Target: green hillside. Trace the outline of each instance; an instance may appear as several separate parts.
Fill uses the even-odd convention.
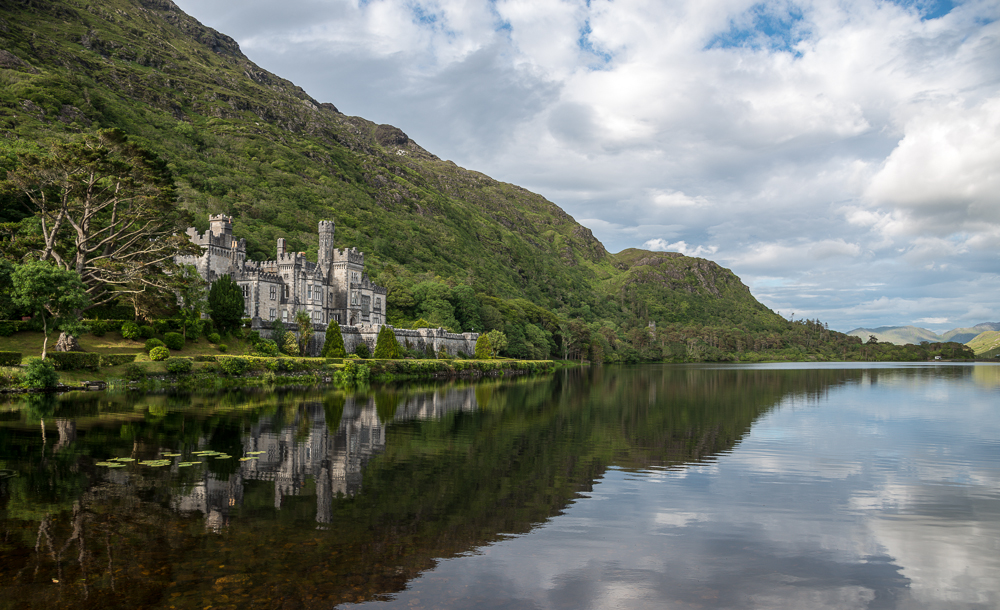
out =
[[[860,328],[848,332],[847,335],[858,337],[865,341],[871,336],[875,336],[879,342],[893,343],[897,345],[916,344],[925,341],[934,343],[945,341],[942,337],[930,330],[912,326],[897,327],[880,327],[872,329]]]
[[[759,303],[735,274],[709,260],[630,249],[613,255],[588,230],[553,203],[536,194],[442,160],[410,140],[401,129],[341,114],[333,104],[318,102],[294,84],[259,68],[243,55],[235,41],[185,15],[169,0],[35,0],[0,4],[0,177],[17,166],[25,153],[47,154],[52,144],[113,127],[166,161],[177,188],[177,202],[203,231],[209,214],[233,215],[235,235],[246,238],[250,259],[273,259],[276,238],[285,237],[291,250],[303,251],[315,261],[317,221],[325,218],[337,221],[336,246],[364,250],[371,279],[389,289],[389,323],[404,327],[420,319],[458,331],[500,328],[511,337],[508,355],[531,357],[562,355],[620,360],[729,358],[745,350],[788,350],[783,357],[798,358],[810,352],[845,355],[860,342],[815,323],[788,322]],[[38,229],[24,196],[9,188],[0,193],[0,245],[10,260],[24,254],[13,245],[30,242]],[[663,332],[647,333],[651,321]]]
[[[981,333],[971,340],[966,343],[974,352],[977,357],[994,357],[1000,354],[1000,331],[994,330],[989,330]]]

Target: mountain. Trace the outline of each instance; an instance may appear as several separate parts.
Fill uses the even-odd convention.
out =
[[[985,331],[995,331],[1000,330],[1000,323],[979,323],[971,328],[956,328],[939,335],[930,330],[913,326],[885,326],[872,329],[861,328],[855,329],[846,334],[859,337],[864,341],[868,340],[869,336],[873,335],[881,342],[887,342],[899,345],[904,345],[909,343],[918,344],[922,341],[935,342],[946,342],[967,343]]]
[[[974,352],[977,357],[996,357],[1000,352],[1000,329],[988,330],[981,333],[966,343]]]
[[[201,24],[168,0],[24,0],[0,3],[0,178],[25,153],[47,154],[50,144],[102,128],[116,128],[166,161],[176,182],[179,205],[191,213],[198,231],[207,229],[209,213],[233,215],[235,236],[246,238],[249,259],[274,259],[276,238],[285,237],[289,250],[302,251],[315,261],[318,220],[336,220],[336,247],[356,247],[366,253],[366,269],[375,282],[389,288],[389,323],[405,326],[419,318],[458,330],[502,328],[512,336],[509,354],[556,353],[565,338],[585,353],[592,344],[606,353],[648,348],[647,323],[677,327],[660,341],[698,358],[717,350],[777,349],[800,343],[814,349],[825,341],[849,339],[818,324],[790,323],[759,303],[734,273],[706,259],[632,249],[610,254],[589,230],[542,196],[436,157],[397,128],[350,116],[250,62],[233,39]],[[25,198],[12,191],[0,192],[0,222],[15,223],[28,217]],[[5,225],[8,231],[32,231],[31,221]],[[469,287],[478,304],[470,310],[461,287]]]

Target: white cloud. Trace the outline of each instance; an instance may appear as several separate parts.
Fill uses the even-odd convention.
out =
[[[674,243],[668,243],[665,239],[657,238],[646,241],[643,245],[643,248],[654,251],[662,251],[679,252],[687,256],[698,257],[706,257],[710,256],[718,251],[718,247],[712,246],[705,247],[701,245],[691,248],[686,242],[682,241]]]

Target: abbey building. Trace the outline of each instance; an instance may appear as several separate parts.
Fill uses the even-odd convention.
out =
[[[203,247],[201,256],[182,256],[177,258],[177,263],[194,265],[202,277],[210,283],[224,275],[230,275],[243,290],[246,317],[270,321],[292,322],[299,311],[306,311],[315,323],[324,325],[334,320],[343,325],[381,325],[385,323],[386,305],[386,289],[372,283],[364,272],[364,254],[355,248],[338,250],[333,247],[335,226],[333,221],[320,221],[318,259],[316,263],[306,260],[304,253],[287,251],[285,238],[277,239],[276,259],[268,261],[247,261],[245,239],[234,239],[232,231],[232,218],[222,215],[212,215],[208,232],[200,235],[193,226],[186,231],[193,243]]]

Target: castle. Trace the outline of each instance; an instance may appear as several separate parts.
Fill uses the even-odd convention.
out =
[[[326,324],[336,320],[339,324],[380,326],[386,322],[386,289],[372,283],[364,272],[364,254],[355,248],[334,249],[335,222],[319,221],[319,240],[318,259],[316,263],[306,260],[304,253],[288,251],[285,238],[278,238],[276,259],[269,261],[247,261],[246,256],[246,240],[233,238],[232,218],[224,215],[211,215],[208,232],[200,235],[194,227],[186,229],[192,243],[202,247],[201,256],[177,256],[176,263],[194,265],[202,277],[211,283],[224,275],[230,275],[243,291],[246,317],[272,322],[280,319],[284,323],[293,322],[298,311],[306,311],[315,324]]]

